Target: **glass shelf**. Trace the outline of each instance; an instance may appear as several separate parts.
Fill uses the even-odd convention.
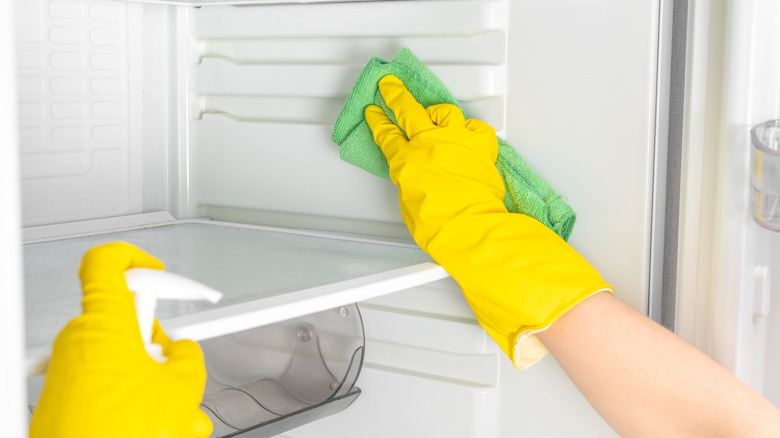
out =
[[[91,247],[113,241],[126,241],[139,247],[163,261],[169,271],[194,279],[224,293],[224,298],[217,304],[195,301],[159,301],[156,315],[171,338],[187,338],[199,341],[277,322],[372,298],[447,277],[447,273],[415,245],[319,233],[200,220],[184,220],[137,226],[117,231],[104,230],[96,234],[80,233],[74,237],[51,238],[27,243],[24,248],[25,269],[26,331],[28,375],[36,375],[44,371],[51,344],[64,325],[81,312],[81,290],[77,272],[83,254]]]

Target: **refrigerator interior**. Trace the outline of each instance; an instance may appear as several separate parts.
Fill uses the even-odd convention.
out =
[[[83,234],[87,228],[137,225],[136,219],[163,213],[175,220],[205,218],[229,223],[312,230],[340,238],[380,240],[389,245],[408,245],[409,236],[399,216],[395,186],[341,161],[329,131],[361,69],[372,55],[388,59],[407,46],[443,80],[470,116],[489,122],[579,213],[571,242],[616,288],[616,295],[644,313],[653,302],[654,249],[661,237],[655,232],[662,152],[663,76],[667,14],[660,0],[568,2],[489,0],[405,1],[251,5],[142,3],[107,0],[39,0],[15,2],[22,217],[28,243],[43,235]],[[614,436],[574,388],[551,357],[522,373],[515,371],[476,322],[454,281],[439,275],[371,300],[358,295],[365,331],[365,359],[358,384],[364,393],[345,411],[286,433],[285,437],[362,436],[369,430],[382,436],[420,436],[507,437],[519,434],[558,436]],[[557,422],[560,411],[570,412],[575,421]]]

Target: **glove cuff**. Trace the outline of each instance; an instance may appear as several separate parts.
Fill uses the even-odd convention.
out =
[[[598,290],[584,297],[569,307],[562,310],[559,314],[555,315],[547,326],[539,329],[529,330],[519,333],[515,340],[514,347],[511,351],[505,351],[512,361],[515,368],[519,370],[524,370],[535,364],[548,354],[548,350],[538,338],[536,334],[544,331],[551,327],[558,319],[583,301],[601,292],[613,293],[612,287],[610,286]]]

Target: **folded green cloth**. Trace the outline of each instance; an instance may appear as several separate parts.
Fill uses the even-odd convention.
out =
[[[357,80],[335,124],[331,139],[340,147],[340,158],[379,177],[389,178],[389,170],[386,159],[375,141],[364,116],[364,109],[370,104],[376,104],[383,108],[390,118],[396,123],[392,111],[388,109],[378,89],[378,81],[386,75],[392,74],[399,78],[420,104],[426,108],[432,105],[444,103],[460,106],[441,81],[408,49],[404,48],[389,62],[377,57],[371,59]],[[546,182],[534,172],[505,140],[498,138],[499,151],[496,166],[506,186],[505,205],[508,211],[528,215],[538,220],[567,240],[574,226],[576,214]]]

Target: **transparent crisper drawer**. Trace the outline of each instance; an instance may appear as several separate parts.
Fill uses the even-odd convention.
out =
[[[222,336],[342,306],[444,278],[449,275],[416,246],[394,242],[201,220],[183,220],[141,225],[119,230],[104,230],[98,233],[79,233],[75,236],[28,240],[24,247],[26,317],[27,369],[30,376],[44,372],[50,347],[56,335],[69,320],[80,314],[81,289],[77,273],[82,256],[90,248],[103,243],[122,240],[136,245],[164,262],[167,270],[194,279],[224,293],[223,299],[217,304],[193,301],[159,301],[156,314],[166,332],[174,339],[187,338],[199,341]]]
[[[362,366],[365,341],[360,313],[357,305],[353,304],[201,342],[208,372],[208,380],[201,408],[210,418],[214,427],[213,437],[270,437],[320,418],[339,412],[351,404],[362,393],[355,385]]]

